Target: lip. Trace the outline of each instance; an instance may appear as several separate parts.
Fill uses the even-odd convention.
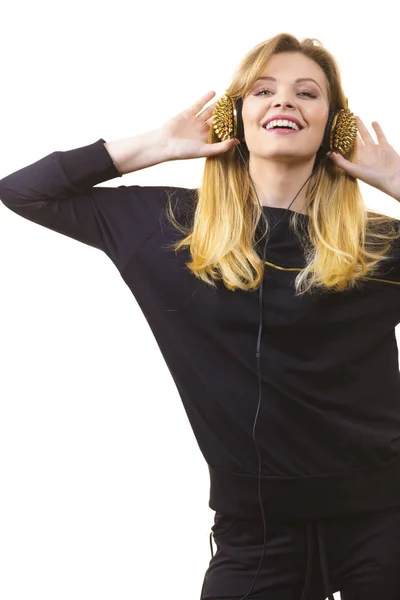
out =
[[[271,129],[269,130],[265,130],[267,134],[282,135],[295,135],[301,132],[299,130],[287,129]]]
[[[262,127],[264,127],[270,122],[274,120],[280,119],[281,120],[287,120],[293,122],[298,125],[300,129],[304,128],[300,121],[296,118],[286,114],[287,115],[281,114],[277,114],[279,115],[274,115],[265,120],[263,124],[262,123]]]

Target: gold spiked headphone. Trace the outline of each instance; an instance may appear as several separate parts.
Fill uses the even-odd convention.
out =
[[[338,110],[330,110],[325,130],[324,137],[319,152],[323,155],[330,151],[334,151],[339,153],[344,156],[354,147],[357,136],[357,122],[353,114],[348,108],[348,102],[346,97],[346,108]],[[214,106],[213,117],[213,128],[219,140],[223,141],[234,138],[244,141],[244,130],[242,116],[242,106],[243,102],[242,98],[232,99],[229,95],[225,94]]]

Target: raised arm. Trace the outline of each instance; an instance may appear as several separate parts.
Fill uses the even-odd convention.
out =
[[[65,151],[57,151],[7,176],[0,181],[0,198],[4,205],[15,213],[35,223],[104,251],[118,267],[122,268],[130,255],[158,225],[158,216],[167,196],[163,188],[134,186],[106,187],[94,187],[98,184],[121,176],[105,146],[105,141],[101,139],[94,143],[83,147]],[[142,144],[146,141],[142,135]]]
[[[168,197],[165,189],[160,187],[123,186],[115,188],[95,187],[99,184],[128,173],[167,161],[211,156],[228,150],[234,146],[234,140],[211,144],[207,142],[212,119],[212,106],[200,111],[215,93],[210,92],[188,109],[174,117],[158,130],[109,143],[101,139],[90,145],[66,151],[56,151],[0,180],[0,199],[6,207],[25,218],[50,229],[102,250],[122,269],[131,253],[160,225],[158,218],[159,213]]]

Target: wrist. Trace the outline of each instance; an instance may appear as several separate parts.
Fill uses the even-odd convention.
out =
[[[150,132],[106,143],[104,145],[110,156],[116,168],[121,175],[152,166],[166,161],[173,160],[172,154],[162,129],[157,129]]]

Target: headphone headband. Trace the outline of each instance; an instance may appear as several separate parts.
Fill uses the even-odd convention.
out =
[[[331,151],[336,151],[344,156],[348,154],[355,144],[358,130],[357,126],[357,122],[354,115],[348,108],[348,100],[346,97],[345,102],[346,107],[338,110],[331,110],[328,117],[321,149],[324,154]],[[213,122],[213,128],[219,140],[223,141],[234,138],[244,141],[244,129],[242,117],[242,98],[233,99],[229,95],[225,94],[215,105],[213,113],[214,117]]]

